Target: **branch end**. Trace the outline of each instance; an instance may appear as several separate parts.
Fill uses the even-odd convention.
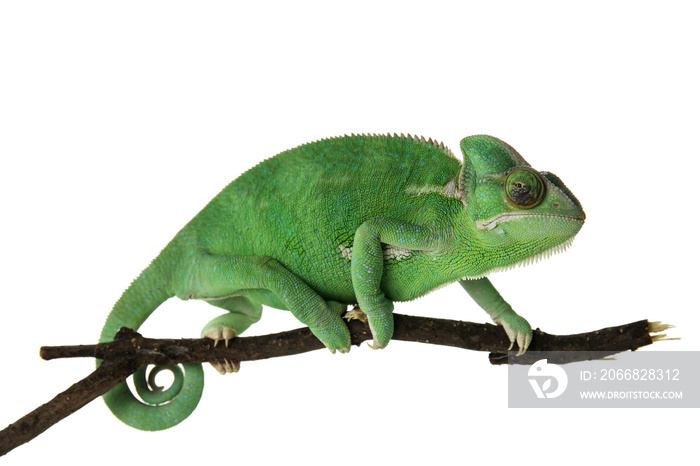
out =
[[[650,335],[653,342],[675,340],[680,340],[680,338],[675,338],[669,337],[665,334],[655,335],[651,335],[651,334],[663,332],[669,329],[675,328],[675,326],[668,324],[664,324],[659,321],[655,321],[653,322],[649,322],[648,327],[648,331]]]

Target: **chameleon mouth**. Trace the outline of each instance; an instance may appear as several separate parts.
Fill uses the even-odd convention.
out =
[[[505,212],[485,220],[479,220],[475,221],[477,229],[489,231],[501,224],[514,220],[526,218],[539,217],[553,218],[576,221],[583,223],[586,217],[575,217],[562,215],[519,212]]]

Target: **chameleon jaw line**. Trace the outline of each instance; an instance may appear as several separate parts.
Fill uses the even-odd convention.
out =
[[[569,216],[550,214],[532,213],[522,212],[505,212],[485,220],[477,220],[475,222],[477,229],[489,231],[501,224],[511,221],[531,217],[536,217],[559,218],[567,220],[575,220],[583,223],[583,220],[579,218]]]

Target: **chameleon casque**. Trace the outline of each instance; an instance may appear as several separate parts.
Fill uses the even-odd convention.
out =
[[[487,279],[488,274],[564,250],[584,224],[585,215],[578,200],[556,175],[534,170],[511,146],[489,135],[470,136],[461,140],[462,162],[440,142],[402,135],[353,135],[316,141],[281,153],[258,164],[228,185],[173,238],[116,302],[101,333],[100,342],[111,341],[122,325],[136,330],[157,307],[171,297],[203,300],[227,312],[205,325],[202,336],[226,343],[260,319],[263,305],[288,310],[332,351],[349,352],[351,335],[342,317],[348,305],[357,305],[367,317],[375,348],[385,348],[393,334],[393,301],[409,301],[456,280],[505,332],[522,354],[533,336],[529,323],[513,311]],[[184,365],[185,373],[174,367],[175,383],[166,392],[148,391],[143,369],[134,382],[144,404],[123,383],[103,396],[115,415],[130,426],[145,430],[162,430],[179,423],[193,411],[202,395],[203,379],[202,365]],[[237,362],[227,361],[214,365],[221,373],[238,371]]]

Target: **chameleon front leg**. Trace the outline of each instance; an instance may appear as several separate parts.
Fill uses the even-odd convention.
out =
[[[509,351],[517,341],[519,349],[517,356],[522,355],[527,350],[532,338],[532,330],[530,324],[522,317],[516,313],[512,308],[501,296],[488,279],[484,277],[479,279],[464,279],[459,281],[460,285],[464,288],[479,306],[486,311],[495,323],[502,326],[506,332],[511,343],[509,349]]]
[[[383,275],[384,259],[383,244],[399,247],[410,250],[433,250],[438,240],[434,232],[431,228],[404,222],[390,218],[376,217],[367,220],[357,228],[354,238],[351,261],[351,276],[356,299],[361,310],[366,314],[373,337],[373,342],[370,346],[375,349],[384,348],[388,343],[393,335],[394,324],[393,319],[393,302],[387,298],[381,288],[381,283]]]
[[[249,291],[254,295],[256,290],[267,290],[274,299],[274,305],[288,310],[305,325],[332,351],[348,352],[350,348],[350,332],[340,316],[347,306],[340,303],[325,300],[312,289],[300,278],[291,272],[275,259],[265,256],[217,256],[202,254],[188,262],[183,274],[178,282],[176,295],[182,299],[203,299],[220,306],[232,303],[231,299]],[[240,307],[234,308],[234,313],[217,318],[205,327],[205,333],[213,329],[216,337],[219,328],[233,324],[246,326],[258,319],[259,307],[251,305],[251,309],[247,316],[240,316]],[[234,328],[236,334],[241,333]]]

